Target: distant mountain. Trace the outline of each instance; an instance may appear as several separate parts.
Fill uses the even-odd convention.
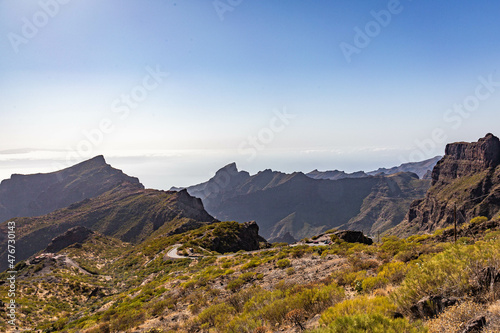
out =
[[[314,179],[302,173],[287,174],[270,170],[265,170],[252,176],[243,171],[238,171],[235,164],[231,164],[218,171],[214,177],[207,182],[186,188],[191,195],[201,197],[208,212],[220,220],[233,220],[241,222],[255,220],[259,224],[262,236],[273,241],[287,239],[299,239],[317,234],[331,228],[340,226],[362,228],[367,232],[383,231],[396,225],[402,221],[412,200],[423,197],[431,181],[419,180],[416,174],[404,173],[388,176],[369,176],[361,178],[346,178],[337,180],[321,179]]]
[[[375,175],[382,174],[386,175],[395,174],[401,172],[410,172],[414,173],[418,175],[420,179],[424,179],[427,173],[432,170],[436,164],[443,156],[436,156],[436,157],[426,160],[419,162],[413,162],[401,164],[400,166],[387,169],[388,168],[379,168],[378,170],[367,172],[368,175]]]
[[[23,175],[13,174],[10,179],[3,180],[0,184],[0,223],[14,217],[27,216],[39,216],[67,206],[73,203],[100,195],[114,188],[118,185],[127,182],[143,188],[136,177],[129,177],[120,170],[115,169],[106,163],[102,155],[60,171],[45,174]]]
[[[78,226],[84,227],[121,240],[127,242],[138,243],[157,233],[170,234],[177,234],[215,222],[216,220],[206,212],[200,199],[190,196],[187,191],[171,192],[143,189],[141,184],[125,183],[95,198],[87,199],[46,215],[37,217],[26,217],[13,219],[16,223],[16,260],[23,260],[47,247],[53,238],[64,233],[69,229]],[[7,221],[0,225],[0,271],[6,268],[7,232]]]
[[[210,179],[206,182],[196,185],[191,186],[187,188],[188,192],[192,195],[203,200],[209,196],[217,193],[221,193],[235,188],[241,185],[250,178],[250,174],[245,171],[238,171],[236,163],[230,163],[216,172],[215,176]],[[170,190],[175,191],[183,190],[183,188],[172,187]]]
[[[335,180],[347,178],[359,178],[366,177],[369,175],[362,171],[351,173],[345,173],[347,172],[337,170],[321,172],[316,169],[306,174],[309,177],[315,179],[324,179]]]
[[[463,142],[448,144],[446,148],[446,155],[437,163],[432,172],[432,186],[424,198],[413,202],[404,222],[395,228],[391,232],[402,235],[407,235],[425,232],[431,232],[436,229],[445,227],[453,224],[455,217],[455,205],[457,210],[457,222],[461,224],[477,216],[495,217],[500,210],[500,140],[492,134],[488,134],[477,142],[469,143]]]

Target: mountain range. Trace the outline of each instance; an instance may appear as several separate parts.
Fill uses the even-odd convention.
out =
[[[192,195],[202,199],[205,207],[210,214],[221,220],[233,220],[237,221],[256,220],[260,225],[262,235],[271,241],[284,241],[288,242],[317,234],[332,228],[340,228],[362,230],[374,235],[385,231],[395,226],[403,220],[413,200],[423,197],[430,185],[430,179],[419,179],[418,175],[408,171],[413,170],[422,175],[428,174],[440,157],[417,163],[411,163],[388,169],[380,169],[367,173],[361,171],[350,174],[338,170],[321,172],[317,170],[304,174],[299,172],[288,174],[265,169],[254,176],[245,171],[239,171],[234,162],[217,171],[216,175],[206,182],[188,187],[187,191]]]
[[[7,268],[7,237],[10,225],[15,222],[16,260],[9,269],[16,272],[15,289],[12,289],[12,272],[0,272],[0,294],[16,293],[16,322],[19,331],[104,333],[109,332],[161,333],[166,332],[299,332],[340,331],[359,326],[361,332],[377,326],[383,332],[442,332],[447,327],[463,327],[467,332],[478,331],[499,332],[500,326],[497,290],[500,286],[499,247],[500,223],[500,140],[491,133],[475,142],[449,143],[445,154],[433,168],[430,180],[411,172],[380,171],[372,175],[350,177],[341,172],[316,172],[317,179],[299,172],[289,174],[268,170],[251,175],[231,164],[220,170],[207,182],[188,189],[165,191],[146,189],[138,180],[110,167],[101,156],[53,174],[13,177],[1,186],[8,193],[8,186],[35,204],[30,206],[19,202],[1,201],[5,212],[26,211],[32,206],[43,211],[68,202],[65,207],[37,216],[14,217],[0,224],[0,270]],[[0,330],[10,330],[11,303],[0,301]],[[391,236],[372,240],[358,231],[324,231],[330,227],[384,233]],[[312,234],[310,238],[299,244],[268,243],[259,233],[278,241],[296,242],[296,238]],[[72,198],[63,198],[77,188],[86,192]],[[226,221],[235,217],[245,222]],[[28,193],[24,196],[20,193],[23,186]]]

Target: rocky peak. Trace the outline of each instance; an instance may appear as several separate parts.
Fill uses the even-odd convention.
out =
[[[483,171],[490,168],[494,168],[500,164],[500,142],[499,138],[490,133],[476,142],[471,143],[465,142],[451,143],[446,146],[446,154],[437,164],[432,173],[432,181],[433,185],[439,182],[448,183],[454,179],[475,173]]]
[[[230,174],[236,174],[240,171],[238,171],[236,163],[233,162],[225,166],[216,172],[216,175],[226,172]]]

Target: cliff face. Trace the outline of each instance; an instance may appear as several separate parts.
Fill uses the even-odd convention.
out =
[[[472,218],[478,216],[494,217],[500,210],[500,140],[492,134],[487,134],[484,138],[472,143],[459,142],[447,145],[446,154],[436,165],[432,173],[432,185],[425,198],[413,202],[404,221],[392,231],[397,234],[406,235],[415,233],[430,232],[436,229],[445,227],[454,223],[455,206],[457,210],[457,220],[459,224],[466,222]]]
[[[136,177],[129,177],[120,170],[115,169],[106,163],[102,155],[60,171],[45,174],[23,175],[13,174],[10,179],[3,180],[0,184],[0,223],[14,217],[27,217],[43,215],[82,200],[92,198],[102,194],[125,182],[132,184],[138,188],[144,188]]]
[[[482,172],[488,169],[495,168],[500,164],[500,142],[498,138],[490,133],[485,137],[474,143],[467,143],[463,142],[448,144],[446,148],[446,154],[436,165],[432,172],[432,185],[445,185],[450,183],[459,178],[473,174]]]

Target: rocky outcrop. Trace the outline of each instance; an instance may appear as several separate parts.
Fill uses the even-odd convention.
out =
[[[67,247],[72,246],[70,245],[80,244],[86,241],[90,236],[94,234],[93,230],[80,226],[72,228],[67,231],[63,234],[55,237],[44,251],[44,252],[49,253],[56,253]]]
[[[60,171],[45,174],[23,175],[13,174],[10,179],[3,180],[0,184],[0,222],[16,217],[23,217],[40,216],[80,201],[98,196],[125,182],[132,184],[138,188],[144,188],[137,178],[128,176],[121,171],[113,168],[107,164],[103,156],[99,156]]]
[[[338,231],[333,234],[343,241],[350,243],[360,243],[370,245],[374,244],[372,239],[367,237],[360,231],[354,231],[346,230],[344,231]]]
[[[432,318],[443,312],[447,307],[452,306],[458,303],[459,299],[454,297],[432,296],[426,296],[420,300],[409,309],[413,317],[419,319],[425,319]]]
[[[211,244],[209,248],[220,253],[237,252],[241,250],[247,251],[251,251],[270,246],[266,240],[259,235],[259,227],[255,221],[252,221],[241,224],[237,224],[237,232],[232,231],[217,235],[211,240]]]
[[[425,198],[413,202],[404,221],[390,232],[395,234],[407,235],[418,233],[430,232],[453,224],[456,218],[458,224],[464,223],[477,216],[495,217],[500,210],[500,140],[492,134],[488,134],[477,142],[469,143],[464,142],[448,144],[446,148],[446,154],[436,165],[432,172],[432,185]]]

